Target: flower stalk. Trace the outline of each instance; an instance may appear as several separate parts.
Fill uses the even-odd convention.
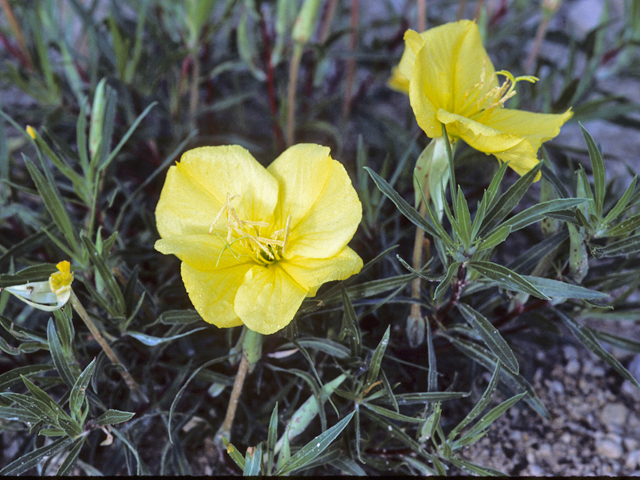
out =
[[[230,433],[232,428],[240,397],[247,374],[252,372],[261,357],[262,349],[262,335],[254,331],[244,327],[243,335],[242,356],[232,390],[225,418],[216,435],[214,440],[217,445],[223,446],[223,438],[230,441]]]
[[[127,370],[116,354],[106,341],[97,327],[72,289],[71,290],[69,301],[74,309],[78,314],[109,359],[113,364],[119,367],[119,371],[123,379],[131,391],[140,399],[144,401],[148,401],[148,399],[137,382],[133,378]]]

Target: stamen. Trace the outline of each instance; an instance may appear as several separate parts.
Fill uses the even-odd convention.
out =
[[[288,241],[288,236],[290,231],[291,215],[288,215],[286,223],[285,228],[284,238],[282,248],[282,254],[284,255],[285,253]]]

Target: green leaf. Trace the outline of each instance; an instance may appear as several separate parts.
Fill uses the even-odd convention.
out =
[[[640,234],[635,234],[635,235],[613,242],[603,247],[591,247],[591,253],[597,258],[627,255],[640,251]]]
[[[125,334],[134,338],[139,341],[145,345],[150,346],[155,346],[174,341],[174,340],[190,335],[199,331],[206,330],[208,327],[199,327],[189,331],[168,337],[157,337],[145,334],[139,332],[129,331]]]
[[[227,450],[227,452],[233,461],[237,464],[240,469],[244,471],[246,464],[245,459],[234,445],[229,442],[226,438],[222,437],[223,444]]]
[[[504,242],[512,230],[512,226],[504,224],[493,230],[493,232],[485,238],[480,241],[476,251],[481,251],[493,248],[498,245]]]
[[[275,449],[277,438],[278,416],[278,402],[276,402],[271,416],[268,429],[267,450],[267,468],[265,474],[270,475],[272,471],[274,462]]]
[[[95,358],[91,362],[80,375],[76,381],[72,389],[70,394],[69,407],[71,412],[78,418],[80,415],[81,408],[86,395],[86,389],[96,368],[96,361]]]
[[[491,262],[485,262],[475,261],[466,264],[471,268],[477,271],[482,275],[494,281],[504,288],[529,294],[541,299],[550,300],[547,296],[542,293],[520,275],[505,267]]]
[[[470,394],[463,392],[416,392],[412,393],[400,394],[394,396],[398,405],[404,405],[423,404],[451,400],[466,397]]]
[[[606,216],[603,221],[604,224],[609,224],[620,215],[622,214],[627,207],[635,190],[635,188],[637,181],[637,175],[635,175],[627,188],[624,193],[613,208],[609,212]]]
[[[185,325],[197,322],[202,320],[202,317],[194,310],[167,310],[161,314],[159,318],[161,323],[167,325]]]
[[[433,237],[440,238],[439,234],[435,227],[431,225],[428,221],[419,214],[419,212],[408,203],[382,178],[371,169],[368,167],[364,167],[374,181],[379,190],[392,201],[403,215],[415,225],[424,230]]]
[[[243,470],[243,476],[256,476],[260,474],[262,459],[262,444],[259,444],[258,446],[252,449],[251,447],[248,448],[245,457],[245,466]]]
[[[598,218],[602,217],[603,208],[606,185],[604,164],[603,162],[602,155],[591,136],[584,128],[581,123],[580,126],[581,130],[586,143],[592,167],[594,184],[595,213]]]
[[[606,231],[606,235],[611,237],[618,236],[626,235],[632,232],[640,226],[640,214],[636,214],[618,224]]]
[[[355,311],[350,298],[343,284],[341,282],[340,284],[343,302],[343,309],[344,313],[343,315],[341,332],[339,338],[341,341],[347,335],[350,346],[351,354],[355,356],[360,356],[362,347],[361,343],[360,332]]]
[[[471,428],[467,431],[459,441],[462,442],[465,437],[473,437],[479,434],[489,427],[492,423],[527,394],[523,392],[518,394],[503,402],[491,410]]]
[[[625,337],[623,337],[604,331],[597,329],[586,327],[598,338],[603,341],[611,345],[616,347],[636,354],[640,354],[640,341]]]
[[[40,421],[40,417],[25,409],[20,407],[0,407],[0,418],[1,418],[7,421],[18,421],[30,425],[36,424]]]
[[[299,450],[296,454],[292,456],[289,460],[276,474],[283,475],[293,472],[303,467],[310,462],[327,448],[338,436],[349,423],[355,412],[352,412],[335,425],[316,437],[310,442]]]
[[[449,434],[446,441],[452,441],[458,433],[467,425],[472,422],[475,418],[481,414],[491,401],[497,388],[500,370],[500,363],[496,362],[492,376],[482,396],[476,403],[472,409],[463,420],[460,421]],[[455,449],[452,445],[452,449],[455,450]]]
[[[57,471],[55,476],[66,476],[71,470],[76,463],[80,452],[84,443],[86,437],[83,437],[78,440],[71,450],[67,455]]]
[[[547,217],[548,215],[558,211],[563,211],[569,208],[576,206],[585,202],[587,200],[580,198],[569,198],[565,199],[556,199],[537,204],[515,215],[503,223],[502,226],[511,226],[511,231],[517,231],[531,224],[539,221]]]
[[[608,294],[588,289],[584,287],[550,279],[526,275],[522,275],[523,278],[541,292],[551,298],[575,298],[587,300],[599,300],[610,297]]]
[[[21,474],[36,466],[44,459],[55,455],[64,450],[75,442],[73,439],[68,437],[63,437],[52,442],[51,444],[38,448],[27,454],[22,456],[10,463],[0,470],[0,476],[16,476]]]
[[[622,376],[628,380],[637,387],[640,388],[640,384],[636,378],[612,355],[603,348],[598,341],[595,335],[591,329],[580,324],[570,317],[566,315],[558,309],[554,309],[554,311],[577,339],[589,350],[594,353],[606,362]]]
[[[10,392],[1,392],[0,396],[11,402],[18,404],[21,407],[47,424],[54,425],[57,423],[57,415],[55,410],[51,407],[50,402],[46,402],[36,398],[21,394]]]
[[[73,373],[66,356],[56,330],[53,319],[49,319],[47,327],[47,337],[49,346],[56,369],[65,383],[70,388],[72,388],[76,382],[76,377]]]
[[[449,265],[446,275],[443,280],[439,284],[435,290],[433,296],[433,300],[438,303],[440,302],[446,291],[449,287],[453,278],[457,273],[459,269],[462,264],[461,262],[454,262]]]
[[[29,377],[53,369],[52,365],[37,364],[35,365],[30,365],[14,368],[8,372],[0,375],[0,391],[5,391],[14,384],[22,382],[22,377]]]
[[[514,373],[518,375],[519,367],[518,362],[513,352],[505,340],[493,324],[486,319],[482,314],[466,304],[458,303],[456,305],[469,325],[478,333],[487,346],[506,367]]]
[[[350,354],[349,349],[343,345],[334,341],[327,339],[322,339],[313,337],[311,338],[296,339],[297,344],[303,347],[308,348],[326,353],[339,359],[347,358]],[[288,343],[279,347],[279,350],[286,350],[294,347],[294,343]]]
[[[365,389],[372,385],[377,379],[379,374],[381,364],[387,347],[389,342],[390,334],[390,326],[388,326],[381,340],[375,350],[372,357],[369,369],[366,380],[364,386]]]
[[[111,270],[107,265],[105,259],[97,252],[96,248],[88,237],[82,234],[81,239],[93,263],[105,284],[106,288],[114,302],[119,316],[125,316],[125,303],[123,295]]]
[[[371,403],[366,402],[362,402],[361,405],[384,417],[399,421],[413,423],[423,423],[424,419],[407,416],[379,406]]]
[[[135,414],[135,412],[128,412],[111,409],[108,409],[96,419],[96,423],[100,426],[111,425],[125,422],[131,419]]]
[[[527,380],[520,374],[516,375],[507,369],[501,369],[500,372],[501,379],[509,390],[516,393],[520,393],[525,390],[528,395],[525,399],[529,406],[541,416],[546,419],[550,418],[549,414],[544,405],[537,396],[533,388]],[[488,370],[494,371],[496,367],[497,359],[492,353],[479,345],[469,341],[444,333],[442,334],[453,343],[455,347],[471,359],[483,366]]]
[[[455,206],[455,216],[459,229],[460,235],[460,239],[465,250],[468,250],[472,240],[471,235],[472,226],[470,214],[467,202],[460,186],[458,184],[458,189],[457,200]]]
[[[23,159],[47,210],[50,214],[55,224],[59,228],[66,240],[69,247],[74,251],[78,250],[77,236],[72,223],[64,207],[62,198],[54,182],[48,180],[39,170],[27,157],[23,156]]]
[[[480,228],[479,235],[483,237],[497,226],[513,209],[519,202],[535,179],[543,163],[539,162],[536,166],[520,178],[502,195],[496,200],[493,206],[486,215]]]

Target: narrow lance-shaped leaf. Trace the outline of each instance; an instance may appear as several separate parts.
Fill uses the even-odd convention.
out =
[[[243,472],[243,476],[256,476],[260,474],[262,458],[262,444],[260,444],[254,448],[248,447],[245,457],[245,466]]]
[[[381,192],[389,198],[396,206],[404,216],[417,226],[421,228],[430,235],[434,237],[439,237],[439,235],[435,228],[431,225],[420,215],[418,211],[409,204],[381,177],[368,167],[364,167],[372,178]]]
[[[377,378],[379,373],[382,360],[383,360],[384,354],[388,345],[390,336],[390,326],[388,326],[382,338],[373,354],[370,366],[365,384],[365,388],[367,388],[375,382]]]
[[[355,412],[352,412],[335,425],[316,437],[303,447],[293,456],[289,460],[277,473],[277,475],[285,475],[303,467],[310,462],[326,449],[339,435],[349,423]]]
[[[590,134],[585,130],[581,123],[580,126],[581,130],[586,143],[592,167],[594,184],[595,213],[598,218],[602,217],[603,208],[606,185],[604,164],[603,162],[602,155],[599,150]]]
[[[505,267],[491,262],[484,262],[477,261],[466,264],[471,268],[507,289],[526,293],[542,299],[548,300],[549,298],[532,285],[520,275]]]
[[[519,202],[535,179],[541,167],[541,163],[538,163],[534,168],[521,177],[502,195],[496,200],[494,205],[486,215],[479,232],[479,236],[484,236],[504,219],[513,209]]]
[[[514,373],[517,374],[519,370],[519,366],[516,358],[512,350],[499,332],[482,314],[466,304],[458,303],[457,307],[471,327],[478,333],[487,346],[506,367]]]
[[[484,409],[488,406],[492,399],[497,388],[500,370],[500,362],[496,362],[492,376],[483,394],[465,418],[459,422],[449,434],[447,438],[448,441],[453,440],[458,433],[467,425],[480,415]]]
[[[602,347],[593,333],[591,329],[583,326],[568,316],[558,309],[554,309],[554,311],[562,321],[571,331],[574,336],[589,350],[604,360],[622,376],[628,380],[637,387],[640,388],[640,384],[636,378],[613,356]]]

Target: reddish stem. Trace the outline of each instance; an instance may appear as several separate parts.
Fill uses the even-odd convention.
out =
[[[283,134],[277,122],[278,114],[277,95],[276,97],[274,70],[271,58],[272,53],[271,48],[270,41],[265,20],[263,15],[261,15],[260,22],[260,26],[262,34],[264,47],[263,51],[267,77],[267,87],[269,102],[269,106],[272,114],[273,124],[273,130],[278,146],[279,153],[285,150],[285,144]]]

